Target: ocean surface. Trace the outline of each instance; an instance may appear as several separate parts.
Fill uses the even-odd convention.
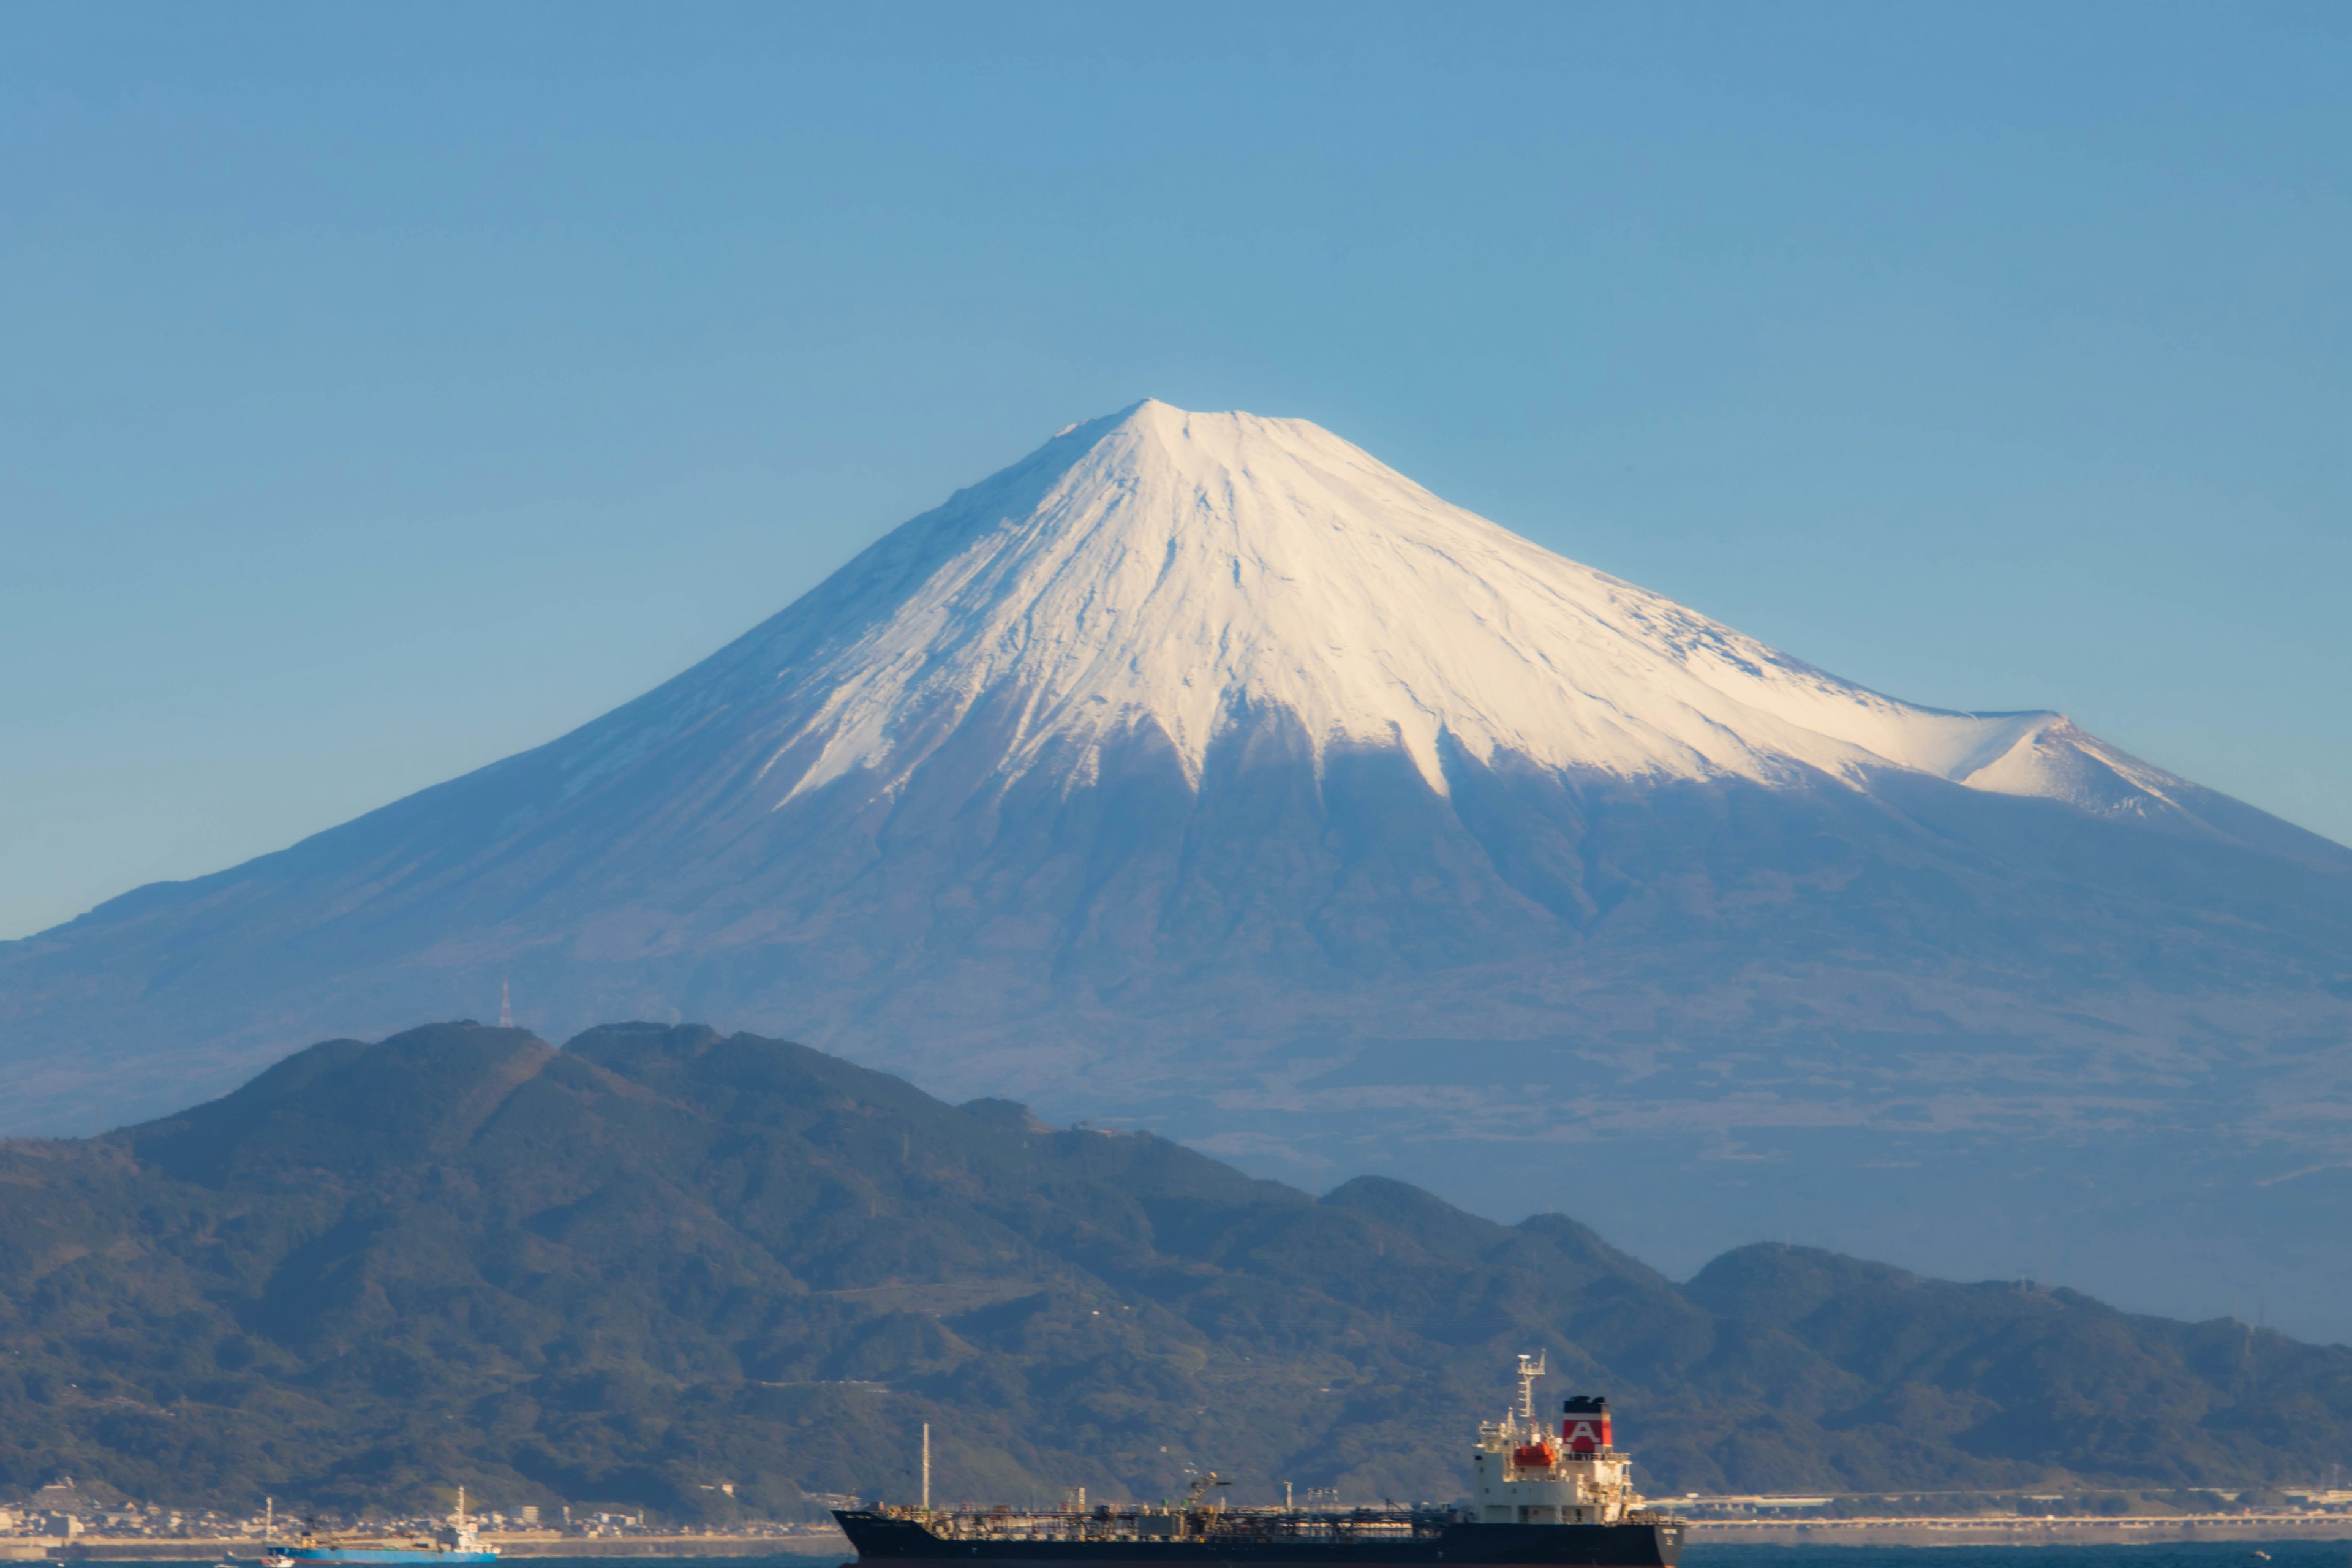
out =
[[[1922,1557],[1932,1557],[1934,1568],[2352,1568],[2352,1541],[2286,1541],[2283,1542],[2174,1542],[2121,1545],[1928,1546],[1925,1547],[1781,1545],[1742,1543],[1687,1545],[1683,1562],[1716,1568],[1914,1568]]]

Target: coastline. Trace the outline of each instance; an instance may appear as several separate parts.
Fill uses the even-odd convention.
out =
[[[812,1563],[845,1562],[854,1556],[846,1538],[836,1532],[814,1531],[796,1535],[635,1534],[622,1536],[567,1537],[547,1533],[511,1536],[484,1532],[504,1559],[560,1559],[595,1558],[664,1560],[710,1557],[806,1559]],[[0,1538],[0,1561],[257,1563],[261,1543],[253,1537],[111,1539],[84,1535],[68,1540],[61,1537]]]

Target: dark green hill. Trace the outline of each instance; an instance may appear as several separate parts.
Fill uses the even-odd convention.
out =
[[[0,1144],[0,1488],[24,1489],[64,1472],[158,1500],[245,1505],[265,1490],[324,1505],[396,1501],[463,1479],[488,1503],[622,1501],[703,1517],[798,1511],[803,1490],[908,1495],[918,1423],[933,1422],[940,1496],[1051,1500],[1066,1485],[1151,1498],[1180,1490],[1187,1466],[1217,1468],[1262,1499],[1286,1479],[1361,1499],[1451,1496],[1469,1426],[1503,1405],[1516,1352],[1547,1351],[1559,1386],[1610,1393],[1654,1490],[2000,1487],[2071,1475],[2146,1485],[2241,1485],[2309,1478],[2352,1438],[2352,1356],[2226,1322],[2191,1325],[2126,1316],[2070,1292],[1936,1282],[1828,1254],[1765,1246],[1726,1255],[1682,1289],[1561,1215],[1497,1226],[1393,1181],[1358,1179],[1318,1200],[1150,1136],[1050,1131],[1003,1100],[950,1107],[900,1081],[789,1043],[646,1025],[596,1029],[559,1051],[522,1032],[456,1024],[311,1047],[215,1103],[94,1140]]]

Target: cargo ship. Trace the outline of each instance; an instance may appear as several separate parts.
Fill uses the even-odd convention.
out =
[[[1217,1477],[1201,1477],[1186,1502],[1156,1506],[1073,1504],[1055,1510],[929,1508],[927,1452],[924,1503],[834,1510],[863,1563],[966,1562],[1003,1568],[1139,1568],[1142,1565],[1315,1564],[1321,1568],[1391,1568],[1439,1563],[1474,1568],[1674,1568],[1685,1533],[1681,1521],[1647,1508],[1631,1486],[1631,1458],[1616,1449],[1606,1398],[1588,1395],[1564,1399],[1557,1433],[1536,1415],[1535,1384],[1545,1373],[1540,1358],[1520,1357],[1518,1401],[1499,1421],[1482,1425],[1471,1453],[1472,1491],[1466,1501],[1452,1505],[1344,1509],[1226,1508],[1213,1500]]]
[[[449,1568],[461,1564],[489,1564],[499,1561],[499,1548],[481,1542],[468,1518],[463,1487],[458,1489],[457,1509],[451,1523],[425,1539],[415,1539],[401,1544],[345,1542],[318,1539],[306,1532],[298,1543],[284,1546],[274,1542],[274,1500],[260,1568],[297,1568],[310,1564],[440,1564]]]

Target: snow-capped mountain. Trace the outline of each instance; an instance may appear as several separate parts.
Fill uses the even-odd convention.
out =
[[[800,600],[680,677],[571,734],[213,878],[143,889],[0,952],[0,1126],[67,1131],[174,1107],[310,1040],[487,1010],[510,974],[524,1021],[549,1034],[635,1016],[796,1035],[953,1091],[1029,1097],[1051,1113],[1135,1117],[1295,1177],[1382,1167],[1489,1208],[1569,1207],[1606,1174],[1617,1212],[1670,1261],[1784,1226],[1791,1203],[1830,1216],[1804,1235],[1937,1268],[2022,1271],[2015,1217],[1984,1194],[2029,1166],[2043,1209],[2122,1160],[2154,1236],[2179,1232],[2189,1190],[2328,1192],[2352,1154],[2352,853],[2125,754],[2049,712],[1939,712],[1863,689],[1460,510],[1313,424],[1146,404],[1083,426],[892,532]],[[2112,1271],[2075,1279],[2177,1311],[2210,1305],[2135,1288],[2147,1255],[2117,1242]],[[2200,1245],[2252,1247],[2263,1228],[2213,1216]],[[1942,1251],[1905,1249],[1916,1222]]]
[[[1167,746],[1194,788],[1219,736],[1279,720],[1318,762],[1335,745],[1397,749],[1442,796],[1448,753],[1625,779],[1864,780],[1890,764],[2000,793],[2062,798],[2093,810],[2178,815],[2176,779],[2089,739],[2053,712],[1956,714],[1908,705],[1831,676],[1657,595],[1546,551],[1439,498],[1316,425],[1235,413],[1195,414],[1148,401],[1110,418],[1069,428],[1028,459],[894,532],[816,592],[661,692],[562,744],[562,765],[584,781],[623,768],[720,712],[747,754],[762,753],[742,787],[766,808],[853,776],[883,794],[896,794],[968,723],[985,722],[995,737],[994,788],[1045,765],[1071,783],[1096,779],[1105,750],[1148,737]]]

